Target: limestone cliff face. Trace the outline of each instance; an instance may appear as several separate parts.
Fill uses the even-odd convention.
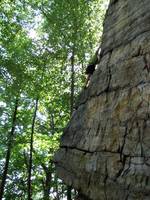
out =
[[[150,198],[150,0],[112,0],[107,11],[104,26],[104,30],[101,48],[102,48],[102,58],[91,80],[89,87],[81,93],[76,110],[62,137],[60,150],[56,154],[55,159],[57,171],[60,178],[69,185],[71,185],[78,190],[84,196],[83,199],[102,200],[149,200]]]

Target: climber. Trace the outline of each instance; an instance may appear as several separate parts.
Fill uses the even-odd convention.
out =
[[[85,88],[87,88],[89,84],[91,77],[93,74],[95,70],[96,65],[99,63],[100,59],[100,54],[101,50],[100,47],[99,47],[96,52],[95,54],[88,65],[86,69],[85,73],[87,76],[85,86]]]

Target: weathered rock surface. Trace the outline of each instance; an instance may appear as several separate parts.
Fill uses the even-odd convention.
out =
[[[65,181],[68,185],[71,185],[78,190],[85,197],[81,199],[104,200],[150,200],[150,0],[111,0],[104,24],[104,33],[101,47],[103,52],[101,60],[93,76],[88,89],[84,90],[81,94],[77,105],[77,109],[73,115],[71,120],[66,129],[61,141],[61,147],[55,157],[56,166],[59,177]]]

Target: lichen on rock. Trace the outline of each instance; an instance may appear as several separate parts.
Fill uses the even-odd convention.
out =
[[[104,26],[104,30],[101,47],[103,54],[97,69],[94,73],[88,88],[81,93],[77,104],[77,108],[70,121],[62,137],[59,151],[55,154],[55,162],[58,175],[65,183],[74,187],[82,194],[82,199],[103,200],[105,199],[110,200],[146,200],[150,199],[150,68],[149,58],[150,52],[150,4],[149,0],[112,0],[107,11]]]

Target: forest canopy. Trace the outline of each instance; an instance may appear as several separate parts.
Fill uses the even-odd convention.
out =
[[[72,114],[77,96],[84,86],[85,82],[85,70],[86,66],[100,44],[102,35],[104,15],[108,5],[108,0],[5,0],[1,0],[0,5],[0,132],[1,136],[0,145],[0,199],[13,200],[38,200],[42,199],[46,200],[51,199],[63,200],[68,198],[67,193],[67,186],[57,177],[53,160],[53,156],[59,145],[59,141],[64,129]],[[76,191],[72,191],[73,196]]]

